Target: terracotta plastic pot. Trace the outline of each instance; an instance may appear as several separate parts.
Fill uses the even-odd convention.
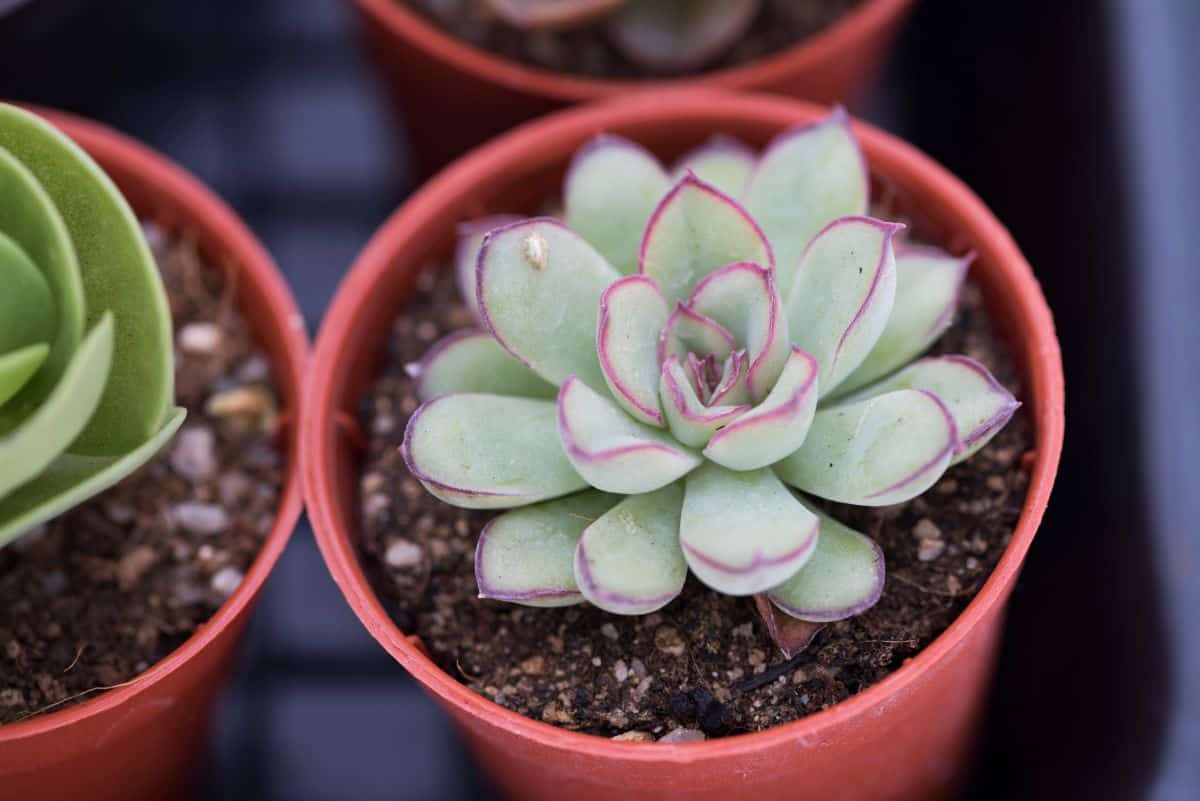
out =
[[[888,53],[895,34],[915,0],[867,0],[831,26],[792,47],[747,64],[677,80],[597,80],[556,73],[503,58],[451,36],[397,0],[354,0],[365,46],[382,79],[388,96],[405,121],[409,142],[424,173],[430,173],[472,147],[523,122],[565,106],[587,101],[624,97],[635,91],[655,91],[687,84],[726,89],[775,93],[827,103],[850,101],[873,80]]]
[[[0,796],[25,801],[87,799],[91,801],[160,801],[187,797],[196,785],[194,771],[203,752],[216,697],[231,670],[236,647],[262,586],[296,525],[302,506],[298,460],[297,426],[308,341],[298,308],[271,257],[236,215],[214,194],[179,167],[140,144],[103,126],[61,113],[34,109],[54,122],[89,153],[113,179],[141,218],[158,222],[168,229],[190,231],[215,264],[228,265],[236,277],[237,300],[267,356],[281,394],[281,444],[287,454],[285,482],[275,521],[259,555],[236,590],[212,618],[175,651],[130,682],[86,702],[0,728]]]
[[[962,183],[916,149],[868,125],[855,124],[874,178],[924,230],[959,252],[971,248],[979,254],[971,275],[981,283],[995,321],[1014,352],[1025,380],[1024,402],[1035,427],[1036,445],[1028,496],[1010,544],[978,596],[940,637],[884,681],[825,711],[766,731],[693,744],[626,743],[562,730],[502,708],[465,687],[431,661],[419,643],[396,627],[368,582],[356,550],[358,478],[354,410],[377,365],[389,329],[423,266],[449,255],[459,222],[490,212],[532,208],[548,193],[556,193],[571,153],[601,129],[631,137],[664,157],[673,157],[720,131],[760,146],[783,129],[818,118],[828,110],[786,99],[686,90],[566,111],[522,128],[472,153],[433,179],[390,218],[368,244],[341,285],[319,335],[302,426],[302,460],[309,511],[322,552],[340,588],[369,631],[453,716],[485,770],[508,797],[521,800],[634,801],[657,799],[873,801],[877,799],[928,801],[951,795],[969,765],[974,731],[982,712],[1007,600],[1045,509],[1058,464],[1063,433],[1063,376],[1052,319],[1031,269],[1002,225]]]

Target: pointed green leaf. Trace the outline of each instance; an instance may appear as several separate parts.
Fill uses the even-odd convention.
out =
[[[688,304],[696,312],[715,321],[733,334],[737,342],[747,349],[750,362],[746,379],[752,400],[760,403],[777,380],[790,353],[787,337],[788,325],[774,281],[774,271],[759,265],[743,262],[723,268],[704,279],[696,288]]]
[[[745,206],[763,228],[774,250],[781,294],[788,297],[804,249],[811,239],[828,224],[839,217],[867,214],[869,198],[869,179],[864,160],[844,109],[838,108],[822,121],[787,132],[776,139],[764,152],[751,178],[745,197]]]
[[[32,481],[10,496],[0,500],[0,546],[32,528],[103,492],[129,476],[156,456],[174,436],[186,417],[186,409],[176,408],[161,429],[136,448],[116,456],[90,456],[69,452],[61,455]]]
[[[43,343],[0,354],[0,408],[22,388],[44,363],[50,351],[49,345]]]
[[[672,179],[677,182],[691,172],[704,182],[713,186],[725,194],[735,199],[742,198],[757,161],[757,156],[751,148],[736,139],[718,135],[703,145],[684,155],[675,165],[672,171]]]
[[[591,486],[605,491],[626,494],[650,493],[675,481],[697,466],[701,460],[697,454],[683,447],[664,431],[633,420],[613,401],[589,388],[579,379],[572,377],[561,386],[558,403],[559,433],[567,457],[576,470]]]
[[[99,405],[71,450],[74,454],[116,457],[138,446],[159,432],[167,418],[173,399],[173,341],[170,315],[161,279],[137,219],[114,184],[83,150],[41,118],[11,106],[0,105],[0,149],[7,149],[30,170],[52,200],[67,227],[79,261],[88,322],[94,327],[103,315],[111,312],[115,327],[111,371]],[[37,254],[2,221],[0,228],[19,242],[32,259],[45,269]],[[41,378],[40,373],[21,394],[32,389]]]
[[[475,556],[475,572],[480,597],[538,607],[564,606],[579,603],[584,599],[576,584],[574,570],[576,547],[584,530],[619,501],[621,497],[589,490],[563,498],[509,511],[491,520],[480,533]]]
[[[811,559],[793,576],[767,593],[775,606],[790,616],[811,622],[824,623],[840,620],[862,613],[875,604],[882,593],[885,580],[884,556],[878,545],[871,539],[818,512],[820,531],[816,550]]]
[[[51,199],[28,168],[2,146],[4,133],[0,132],[0,231],[39,271],[51,295],[55,329],[53,335],[45,340],[51,349],[37,375],[29,378],[18,395],[0,409],[0,436],[13,429],[33,411],[55,386],[79,344],[84,330],[84,301],[83,288],[75,253],[67,228]],[[6,307],[2,309],[6,332],[11,330],[7,322],[12,311]],[[8,107],[0,103],[0,115],[6,114]],[[16,263],[9,249],[10,264]],[[6,282],[13,276],[5,275]]]
[[[625,277],[611,284],[602,296],[597,336],[597,347],[602,371],[612,395],[629,414],[641,422],[661,427],[664,423],[658,393],[660,335],[668,319],[668,308],[653,280],[639,275]]]
[[[974,253],[960,259],[934,248],[909,248],[896,255],[896,294],[892,312],[879,339],[864,362],[838,386],[837,395],[845,394],[865,386],[910,362],[933,344],[951,324],[958,301],[959,293]]]
[[[846,398],[845,403],[905,389],[922,390],[932,393],[944,404],[954,419],[960,440],[950,464],[956,464],[972,456],[1006,425],[1021,404],[991,374],[984,366],[965,356],[954,355],[922,359],[889,377]]]
[[[653,211],[670,186],[669,178],[658,160],[641,146],[627,139],[601,133],[575,154],[566,176],[564,191],[566,223],[594,247],[622,274],[637,273],[639,247],[642,235]]]
[[[507,352],[491,335],[480,331],[462,330],[451,334],[436,342],[420,361],[406,366],[406,370],[415,381],[417,396],[423,402],[439,396],[458,393],[479,393],[553,400],[557,395],[557,388],[543,379]]]
[[[697,284],[720,269],[738,262],[751,262],[770,269],[774,264],[771,248],[759,226],[736,201],[692,175],[686,175],[670,191],[656,208],[645,230],[640,253],[639,272],[654,279],[664,297],[671,303],[687,298]]]
[[[572,469],[559,446],[554,402],[481,394],[458,394],[438,397],[424,404],[410,417],[401,451],[410,471],[435,497],[458,507],[488,509],[520,507],[585,489],[587,483]]]
[[[794,487],[826,499],[864,506],[885,506],[909,500],[927,490],[946,471],[958,442],[954,419],[936,395],[920,390],[899,390],[861,401],[818,410],[802,448],[773,467],[781,479]]]
[[[674,358],[663,365],[661,377],[661,393],[666,420],[673,436],[684,445],[695,448],[704,447],[716,432],[729,425],[750,409],[749,405],[718,405],[706,406],[698,397],[681,363]]]
[[[594,389],[605,390],[606,385],[597,354],[596,335],[601,295],[620,275],[587,242],[557,221],[546,219],[531,219],[492,231],[485,239],[478,265],[478,291],[484,323],[502,346],[545,379],[558,387],[569,375],[577,375]]]
[[[53,391],[33,413],[19,424],[16,429],[0,437],[0,499],[5,498],[36,477],[75,442],[96,409],[104,392],[113,354],[114,325],[111,315],[105,315],[85,338]]]
[[[45,277],[16,242],[0,231],[0,284],[3,288],[0,297],[0,356],[35,344],[47,344],[53,341],[56,330],[56,316],[54,299]]]
[[[769,469],[734,473],[710,461],[688,475],[680,525],[680,538],[688,564],[697,577],[712,588],[729,595],[751,595],[777,585],[795,573],[812,555],[817,543],[817,518],[797,500]]]
[[[819,383],[822,396],[829,394],[863,361],[879,339],[892,312],[896,289],[896,273],[892,239],[903,226],[863,217],[845,217],[832,223],[814,238],[804,253],[787,305],[792,342],[816,358],[819,366]]]
[[[458,228],[458,237],[454,257],[454,268],[456,283],[462,300],[477,319],[481,319],[478,303],[476,278],[479,253],[482,247],[485,236],[491,231],[520,221],[521,218],[514,215],[493,215],[461,224]]]
[[[588,601],[609,613],[629,615],[647,614],[661,608],[680,594],[686,580],[687,567],[679,542],[680,511],[683,500],[683,489],[677,482],[654,492],[628,497],[587,527],[578,543],[574,563],[575,582]]]
[[[629,0],[624,9],[617,13],[611,28],[613,43],[626,57],[649,70],[665,73],[680,73],[699,69],[719,56],[746,33],[758,12],[761,0]]]
[[[817,364],[813,358],[799,348],[794,348],[777,382],[763,402],[736,419],[713,436],[703,452],[707,458],[732,470],[753,470],[769,466],[795,451],[803,444],[815,414],[817,399]]]

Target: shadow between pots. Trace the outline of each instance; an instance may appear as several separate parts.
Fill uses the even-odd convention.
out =
[[[1119,155],[1114,133],[1121,113],[1112,86],[1113,57],[1103,4],[1077,0],[1048,4],[1024,0],[996,5],[935,1],[922,4],[905,41],[902,67],[911,77],[913,139],[969,183],[1010,227],[1030,259],[1055,314],[1064,355],[1069,400],[1066,445],[1055,498],[1013,598],[992,701],[987,735],[971,800],[1087,798],[1099,801],[1130,801],[1144,797],[1157,770],[1170,713],[1173,677],[1167,631],[1154,563],[1155,533],[1151,526],[1144,475],[1136,470],[1141,442],[1133,308],[1138,265],[1126,258],[1132,247],[1128,201],[1120,193]]]

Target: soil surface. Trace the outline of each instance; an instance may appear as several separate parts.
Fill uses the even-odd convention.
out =
[[[486,0],[395,0],[407,4],[456,37],[501,56],[554,71],[596,78],[628,79],[662,77],[662,73],[656,73],[630,61],[611,45],[603,22],[568,31],[519,31],[495,16]],[[706,66],[704,72],[745,63],[784,49],[827,27],[864,0],[765,0],[749,31],[725,54]]]
[[[170,237],[150,226],[147,235],[164,279],[176,328],[176,403],[188,408],[188,419],[168,449],[155,461],[104,494],[0,549],[0,723],[12,722],[77,703],[131,679],[171,652],[207,621],[237,587],[273,525],[283,480],[282,457],[272,442],[278,408],[268,365],[233,304],[232,285],[223,271],[207,268],[190,239]]]
[[[517,712],[570,729],[630,740],[686,740],[760,730],[819,711],[883,679],[943,632],[978,591],[1009,542],[1029,483],[1026,454],[1033,442],[1024,410],[978,455],[949,471],[928,493],[904,505],[879,509],[830,506],[839,519],[874,538],[885,551],[888,573],[883,599],[865,614],[824,627],[804,653],[788,661],[773,646],[751,600],[721,596],[690,578],[682,596],[657,613],[642,617],[613,616],[588,605],[556,609],[537,609],[479,600],[472,566],[477,533],[493,513],[454,509],[428,494],[407,471],[399,451],[406,420],[418,404],[403,364],[417,360],[434,340],[473,321],[457,299],[449,269],[423,273],[413,298],[393,326],[384,371],[363,402],[363,420],[369,443],[361,485],[364,557],[376,586],[402,630],[419,634],[437,663],[471,689]],[[977,287],[967,284],[958,319],[934,351],[964,353],[984,363],[1018,398],[1022,391],[1011,358],[991,332]]]

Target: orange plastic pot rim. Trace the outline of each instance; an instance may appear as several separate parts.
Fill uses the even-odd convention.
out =
[[[686,762],[751,753],[766,745],[787,741],[819,743],[828,729],[906,692],[919,675],[959,646],[970,631],[998,605],[1003,604],[1044,514],[1058,466],[1064,429],[1064,389],[1060,353],[1052,318],[1032,271],[1008,233],[977,196],[949,172],[912,146],[863,122],[852,123],[873,171],[904,187],[919,186],[943,208],[953,209],[958,225],[974,232],[974,245],[991,255],[997,270],[1017,291],[1023,337],[1030,339],[1026,393],[1036,427],[1036,453],[1027,497],[1011,542],[980,592],[941,636],[883,681],[819,713],[763,731],[690,744],[627,743],[565,730],[523,716],[481,697],[443,671],[392,622],[365,578],[350,536],[334,515],[332,499],[339,409],[333,405],[334,391],[349,369],[344,346],[356,325],[356,312],[408,236],[429,222],[427,208],[441,208],[464,188],[512,174],[513,164],[546,163],[545,153],[565,141],[581,142],[594,132],[659,121],[717,127],[720,119],[750,121],[775,132],[822,117],[829,109],[799,101],[702,89],[689,89],[645,95],[566,110],[520,127],[456,161],[417,192],[386,221],[362,251],[338,289],[317,340],[301,432],[302,466],[309,514],[321,551],[340,588],[367,629],[410,673],[448,703],[483,718],[517,738],[527,738],[547,746],[634,762]]]
[[[289,288],[269,254],[235,213],[216,195],[185,170],[144,145],[101,124],[63,112],[26,105],[28,109],[50,120],[86,151],[108,172],[136,175],[139,183],[152,188],[176,213],[182,224],[219,232],[220,245],[242,279],[261,290],[267,301],[265,312],[277,330],[286,358],[271,365],[287,397],[282,419],[292,418],[284,433],[289,444],[283,492],[273,526],[255,560],[236,590],[207,622],[173,652],[131,680],[79,704],[0,727],[0,749],[8,742],[41,736],[127,704],[153,688],[203,650],[253,601],[278,559],[298,521],[303,505],[299,459],[299,421],[302,417],[303,386],[309,343],[303,321]]]
[[[915,0],[867,0],[825,29],[786,49],[742,65],[675,79],[627,80],[609,80],[578,77],[525,65],[499,56],[452,36],[396,0],[354,0],[365,13],[410,47],[420,49],[433,59],[451,64],[464,72],[515,91],[534,94],[569,103],[622,96],[634,91],[659,91],[676,89],[684,85],[702,85],[715,88],[753,90],[771,86],[788,76],[799,74],[837,58],[849,45],[907,12]]]

